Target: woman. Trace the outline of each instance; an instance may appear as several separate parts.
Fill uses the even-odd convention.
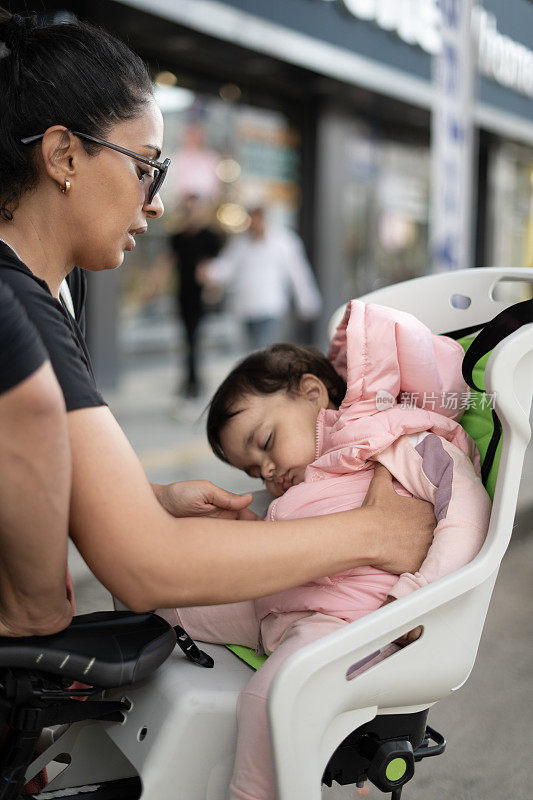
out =
[[[264,595],[363,564],[372,564],[393,572],[415,571],[424,558],[435,522],[429,505],[395,495],[388,472],[380,475],[373,483],[365,508],[328,517],[269,524],[257,522],[246,508],[251,498],[234,496],[206,482],[151,487],[132,449],[95,386],[83,337],[84,270],[96,271],[120,267],[126,251],[135,248],[135,236],[145,232],[149,221],[160,218],[164,208],[157,193],[169,163],[159,161],[163,137],[163,120],[152,94],[150,78],[141,60],[124,45],[103,31],[82,23],[36,27],[34,22],[0,10],[0,91],[4,99],[0,130],[0,273],[23,304],[43,339],[65,398],[72,463],[70,535],[94,574],[117,598],[134,610],[238,601]],[[61,283],[68,275],[76,321],[60,297]]]

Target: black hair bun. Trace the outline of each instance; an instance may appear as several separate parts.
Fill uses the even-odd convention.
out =
[[[35,17],[27,17],[17,14],[13,14],[0,7],[0,56],[7,55],[6,51],[2,52],[1,44],[11,50],[25,39],[27,34],[32,31],[37,27]]]
[[[61,14],[14,15],[0,6],[0,219],[11,219],[23,195],[39,185],[41,178],[37,146],[25,146],[21,140],[57,124],[104,140],[113,125],[142,115],[146,103],[152,94],[152,83],[145,65],[125,44],[102,29]],[[87,155],[94,156],[99,152],[99,146],[83,142]]]

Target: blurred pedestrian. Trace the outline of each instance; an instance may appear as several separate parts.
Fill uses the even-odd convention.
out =
[[[183,224],[180,230],[169,238],[169,256],[163,258],[159,266],[159,280],[171,271],[176,271],[176,302],[177,314],[183,325],[185,336],[185,372],[178,391],[181,396],[191,399],[198,397],[201,392],[201,381],[198,368],[198,335],[200,323],[205,311],[202,295],[203,288],[196,278],[196,272],[205,262],[217,256],[222,244],[221,236],[210,227],[207,220],[207,210],[205,201],[196,194],[185,195],[182,204]]]
[[[235,315],[242,321],[248,335],[250,343],[255,350],[280,339],[280,324],[287,312],[292,294],[299,318],[307,320],[315,318],[319,313],[322,301],[318,287],[305,253],[303,243],[297,234],[288,229],[267,224],[265,208],[255,207],[249,211],[250,223],[245,233],[235,235],[216,258],[198,271],[199,280],[207,286],[219,285],[227,288]]]

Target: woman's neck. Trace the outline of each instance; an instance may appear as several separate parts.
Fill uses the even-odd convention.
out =
[[[50,218],[42,209],[47,207],[36,208],[34,203],[27,201],[17,208],[11,221],[0,221],[0,239],[4,240],[15,251],[17,255],[32,272],[47,283],[53,296],[58,298],[61,283],[75,265],[69,261],[61,232],[56,229],[51,225]]]

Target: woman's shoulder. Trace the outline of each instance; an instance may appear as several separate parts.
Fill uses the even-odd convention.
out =
[[[11,247],[7,243],[0,239],[0,268],[2,277],[5,283],[19,285],[29,284],[34,284],[44,291],[49,291],[46,282],[34,275],[31,271],[22,261]]]
[[[0,348],[0,394],[15,386],[38,369],[48,357],[38,333],[11,289],[0,278],[0,340],[3,344]]]
[[[62,320],[61,305],[57,299],[53,297],[45,281],[35,276],[23,262],[14,258],[0,245],[0,277],[5,284],[9,286],[16,298],[25,309],[43,337],[42,325],[58,323],[62,328],[66,322]]]
[[[44,314],[46,317],[46,310],[54,308],[56,302],[52,296],[45,282],[35,276],[23,265],[18,265],[7,263],[0,258],[0,277],[5,284],[9,286],[16,298],[25,309],[38,328],[38,321]]]
[[[61,303],[52,295],[46,282],[34,274],[16,255],[13,250],[0,240],[0,275],[6,284],[8,284],[24,306],[30,306],[34,312],[47,318],[61,320],[62,324],[68,321],[64,319]],[[76,266],[67,277],[66,281],[68,285],[73,305],[75,318],[83,332],[87,288],[86,275]]]
[[[67,410],[89,406],[102,405],[104,402],[97,390],[88,353],[78,321],[72,318],[66,308],[51,294],[46,282],[37,277],[19,260],[0,246],[0,277],[10,288],[32,321],[42,340],[64,394]],[[69,284],[76,316],[82,312],[85,288],[83,279],[77,274]]]

